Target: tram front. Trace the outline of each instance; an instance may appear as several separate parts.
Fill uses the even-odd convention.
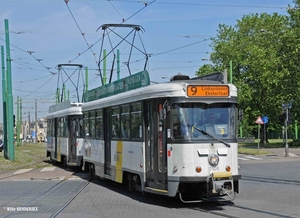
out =
[[[204,199],[227,197],[231,200],[235,199],[235,195],[239,190],[239,184],[238,182],[241,177],[238,168],[238,146],[237,142],[238,112],[237,105],[236,90],[233,85],[225,85],[209,87],[206,84],[205,89],[208,90],[204,96],[199,95],[197,90],[202,87],[198,86],[189,87],[191,91],[190,95],[194,94],[196,96],[191,96],[171,98],[168,103],[169,110],[167,123],[170,125],[167,132],[168,192],[170,196],[178,195],[182,201],[186,203],[193,202],[198,202]],[[226,86],[228,90],[220,96],[216,90],[220,90]]]

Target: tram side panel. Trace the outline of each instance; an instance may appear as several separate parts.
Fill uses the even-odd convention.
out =
[[[79,166],[82,164],[84,151],[84,139],[82,138],[77,138],[76,141],[76,148],[77,146],[76,153],[77,161],[76,165]]]
[[[62,157],[67,158],[68,156],[68,139],[63,137],[57,137],[57,147],[55,147],[55,137],[48,137],[47,142],[47,153],[48,157],[50,154],[50,159],[60,162],[62,161]]]
[[[123,178],[125,172],[134,175],[139,175],[142,181],[145,175],[144,164],[144,142],[122,141],[121,140],[115,141],[111,141],[111,163],[108,167],[110,168],[110,175],[105,176],[105,159],[104,140],[95,140],[85,139],[83,144],[84,148],[83,160],[84,170],[87,170],[88,164],[93,164],[95,169],[95,174],[101,178],[108,178],[119,183],[121,183],[127,178]]]
[[[104,155],[105,157],[104,148],[104,141],[102,140],[90,139],[86,138],[84,139],[83,140],[83,145],[82,149],[83,153],[83,170],[87,170],[89,164],[94,164],[95,174],[96,175],[100,177],[104,177]]]
[[[125,178],[123,178],[124,174],[124,172],[140,176],[142,181],[143,180],[144,170],[144,151],[144,146],[142,142],[126,141],[112,141],[111,152],[111,179],[117,182],[122,183]]]

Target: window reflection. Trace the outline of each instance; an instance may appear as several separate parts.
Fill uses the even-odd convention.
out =
[[[211,104],[189,103],[183,103],[179,104],[175,104],[172,106],[171,119],[173,131],[173,139],[183,139],[192,140],[205,139],[209,139],[210,137],[202,133],[199,129],[204,131],[213,136],[217,138],[224,139],[236,139],[236,115],[237,109],[234,104],[226,103]]]

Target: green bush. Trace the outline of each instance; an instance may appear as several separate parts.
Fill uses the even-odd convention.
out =
[[[296,148],[300,147],[300,139],[294,139],[293,141],[289,143],[289,147],[293,147]]]

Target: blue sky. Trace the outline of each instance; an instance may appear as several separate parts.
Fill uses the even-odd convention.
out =
[[[22,112],[23,120],[27,120],[30,112],[31,120],[35,120],[35,100],[37,104],[38,118],[46,117],[49,105],[55,104],[55,92],[57,88],[61,88],[63,80],[70,93],[71,100],[75,101],[75,87],[65,74],[69,75],[73,82],[79,86],[79,91],[82,91],[82,80],[77,81],[79,71],[74,67],[64,67],[60,74],[57,68],[58,64],[80,64],[89,69],[89,90],[101,85],[98,68],[99,55],[102,41],[103,30],[97,30],[102,24],[118,24],[123,23],[143,26],[144,31],[140,31],[136,37],[134,45],[141,50],[145,50],[147,54],[151,54],[148,61],[147,69],[153,82],[162,82],[176,74],[181,73],[194,77],[198,68],[207,63],[211,51],[209,38],[215,36],[220,23],[232,26],[245,15],[253,13],[273,13],[286,14],[288,4],[293,5],[292,0],[254,0],[250,1],[242,0],[161,0],[151,1],[115,0],[69,0],[67,4],[62,0],[0,0],[0,46],[5,46],[5,33],[4,20],[8,18],[12,67],[12,80],[14,104],[18,95],[22,100]],[[128,43],[121,43],[118,48],[120,52],[120,78],[130,75],[124,62],[128,62],[130,47]],[[135,48],[130,57],[130,67],[131,73],[139,72],[144,68],[145,56]],[[103,48],[110,52],[112,47],[116,46],[121,40],[117,35],[110,33],[110,42],[108,36],[104,38]],[[124,38],[131,29],[127,28],[118,28],[113,30]],[[112,62],[112,56],[108,56],[106,63],[108,78]],[[0,110],[0,123],[3,119],[1,103]],[[131,41],[133,33],[127,39]],[[103,73],[103,61],[100,65]],[[117,78],[114,70],[113,79]],[[85,70],[80,71],[84,74]]]

